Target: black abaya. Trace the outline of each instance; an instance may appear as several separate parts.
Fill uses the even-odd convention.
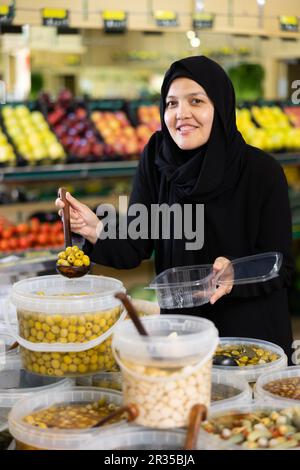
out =
[[[207,304],[198,308],[181,310],[176,309],[176,313],[196,314],[211,319],[219,330],[220,336],[246,336],[271,341],[283,347],[287,354],[291,354],[292,337],[287,298],[287,288],[290,284],[293,270],[291,223],[287,184],[282,168],[271,156],[246,144],[236,128],[234,92],[230,80],[218,65],[206,58],[192,57],[173,64],[166,75],[162,90],[162,117],[167,90],[175,76],[186,76],[198,82],[206,91],[215,106],[215,116],[210,139],[205,147],[198,149],[184,161],[184,154],[172,140],[164,124],[161,131],[153,135],[144,151],[135,178],[129,205],[141,203],[150,209],[151,204],[204,203],[204,246],[199,250],[187,251],[185,247],[186,239],[156,240],[147,239],[129,240],[100,240],[93,246],[86,242],[85,249],[96,263],[126,269],[138,266],[142,260],[150,257],[154,249],[156,273],[160,273],[169,267],[213,263],[218,256],[236,258],[271,251],[280,251],[283,255],[283,264],[278,278],[262,283],[234,287],[229,295],[223,297],[213,305]],[[161,313],[175,313],[168,310]]]

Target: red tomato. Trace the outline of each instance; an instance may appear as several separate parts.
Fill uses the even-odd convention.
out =
[[[3,252],[7,251],[8,249],[8,241],[6,240],[0,240],[0,251]]]
[[[53,224],[52,223],[51,229],[52,227],[52,232],[61,232],[63,228],[62,222],[60,221],[58,221]]]
[[[40,231],[43,233],[49,233],[51,229],[51,224],[47,222],[43,223],[40,226]]]
[[[2,233],[2,237],[3,239],[7,239],[7,240],[11,239],[12,236],[14,232],[14,227],[8,227],[10,228],[5,228]]]
[[[24,250],[29,249],[27,248],[31,245],[29,245],[28,237],[26,237],[24,236],[19,238],[19,247]]]
[[[23,223],[25,224],[20,224],[16,226],[16,229],[17,233],[22,234],[27,234],[29,232],[29,228],[28,224]]]
[[[44,246],[48,243],[49,239],[48,234],[42,233],[38,234],[40,235],[37,235],[36,241],[37,239],[37,244],[40,246]]]
[[[17,238],[16,238],[13,237],[8,240],[8,245],[10,250],[15,250],[18,246],[19,242]]]
[[[30,231],[33,233],[38,233],[40,230],[40,223],[38,219],[37,218],[33,218],[32,220],[31,218],[30,225]]]
[[[36,241],[36,235],[31,233],[27,235],[28,245],[30,246],[34,246]]]

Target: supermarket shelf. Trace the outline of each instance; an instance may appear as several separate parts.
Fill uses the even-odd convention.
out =
[[[0,275],[11,276],[17,276],[21,274],[26,274],[30,272],[40,273],[51,269],[55,270],[55,264],[57,257],[58,250],[37,250],[21,254],[2,256],[0,259]]]
[[[0,168],[0,183],[20,183],[42,181],[55,181],[59,179],[70,180],[75,178],[80,179],[86,179],[92,177],[112,177],[133,176],[138,164],[138,160],[132,161],[109,162],[93,163],[63,164],[48,166],[26,167],[4,168]],[[281,154],[273,154],[274,158],[282,165],[300,165],[300,153],[285,153]]]
[[[107,162],[95,163],[86,163],[70,164],[64,165],[62,164],[50,166],[24,167],[6,168],[0,169],[0,182],[10,183],[43,181],[54,181],[60,179],[66,180],[75,178],[84,179],[92,177],[132,176],[134,175],[139,161],[134,161]]]

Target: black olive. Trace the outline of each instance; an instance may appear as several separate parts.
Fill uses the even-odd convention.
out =
[[[215,355],[213,361],[213,365],[228,366],[238,366],[238,365],[237,361],[233,358],[228,356],[222,355]]]

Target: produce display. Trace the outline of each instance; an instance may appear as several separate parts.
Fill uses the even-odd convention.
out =
[[[300,128],[300,106],[284,106],[284,112],[288,115],[290,122],[292,122],[295,127]]]
[[[12,140],[18,152],[28,164],[33,165],[45,162],[62,162],[65,158],[65,153],[62,146],[58,141],[55,135],[50,129],[48,124],[40,111],[30,111],[25,105],[21,105],[14,107],[7,105],[2,108],[2,115],[4,124],[8,134]]]
[[[68,154],[73,157],[78,157],[73,161],[94,161],[101,160],[104,154],[104,146],[96,132],[85,107],[83,104],[76,104],[72,95],[67,91],[63,91],[59,94],[57,102],[53,104],[48,112],[48,120],[58,138]]]
[[[9,142],[7,137],[0,128],[0,166],[15,166],[16,162],[16,155],[14,151],[13,147]]]
[[[27,223],[23,223],[16,225],[12,224],[10,221],[3,217],[0,217],[0,254],[14,253],[32,248],[61,248],[64,242],[64,238],[62,226],[62,221],[57,221],[52,223],[48,222],[41,223],[37,218],[33,218]]]
[[[272,381],[264,385],[264,389],[269,392],[280,397],[293,399],[300,400],[300,377],[288,377],[290,378],[285,378]]]
[[[236,445],[246,450],[265,449],[285,449],[296,448],[300,446],[300,408],[295,408],[284,409],[280,411],[268,410],[257,410],[250,412],[225,413],[214,417],[203,423],[202,427],[208,433],[220,438],[228,447]]]
[[[110,310],[78,315],[64,315],[58,314],[54,315],[40,314],[36,312],[23,311],[18,308],[18,318],[20,333],[21,336],[32,343],[84,343],[95,339],[106,332],[119,318],[121,313],[121,307],[116,307]],[[45,375],[62,377],[63,376],[74,376],[104,370],[118,370],[111,349],[111,336],[99,345],[84,351],[76,352],[41,352],[29,350],[22,347],[21,351],[24,367],[28,370],[38,374]],[[57,295],[58,299],[70,294]],[[42,292],[37,294],[43,296]]]
[[[30,425],[44,429],[50,428],[59,429],[80,429],[92,427],[102,419],[118,409],[119,407],[113,403],[107,403],[107,399],[103,398],[93,403],[73,403],[56,405],[39,410],[23,418],[24,422]],[[110,423],[119,422],[127,417],[122,415],[111,419]]]
[[[275,353],[266,349],[249,344],[222,344],[218,346],[213,359],[213,365],[224,366],[237,366],[241,367],[252,366],[269,363],[277,360],[280,357]]]
[[[272,152],[281,151],[294,151],[300,149],[300,129],[293,127],[288,115],[278,106],[252,106],[250,110],[246,108],[237,110],[237,126],[248,144],[255,146],[264,150]]]
[[[45,92],[39,101],[31,104],[32,111],[25,105],[6,105],[2,106],[3,130],[0,134],[0,166],[14,166],[20,163],[18,155],[22,158],[21,164],[33,165],[43,163],[50,164],[64,161],[68,163],[81,162],[106,161],[137,158],[153,133],[161,128],[159,106],[150,103],[137,105],[137,102],[124,102],[119,110],[112,101],[111,106],[102,106],[99,100],[81,101],[74,98],[68,90],[62,90],[54,103]],[[237,126],[249,144],[270,152],[294,152],[300,149],[300,106],[285,106],[283,103],[282,107],[271,105],[245,107],[237,110]],[[134,108],[134,113],[129,111]]]
[[[122,370],[123,380],[123,394],[125,403],[135,403],[139,408],[140,413],[135,422],[144,426],[160,428],[182,427],[187,425],[189,411],[194,404],[201,403],[208,407],[210,403],[211,393],[211,383],[210,379],[211,369],[211,360],[207,361],[203,366],[198,367],[196,371],[188,374],[189,365],[192,369],[193,364],[188,364],[184,367],[176,367],[164,364],[160,365],[154,363],[148,366],[144,366],[139,363],[125,360],[123,360],[123,365],[127,368]]]
[[[106,153],[113,155],[127,156],[137,154],[141,152],[143,147],[142,140],[143,136],[139,137],[135,128],[130,123],[124,111],[109,112],[111,111],[95,111],[91,113],[91,118],[96,128],[102,137],[106,145],[105,149]]]

